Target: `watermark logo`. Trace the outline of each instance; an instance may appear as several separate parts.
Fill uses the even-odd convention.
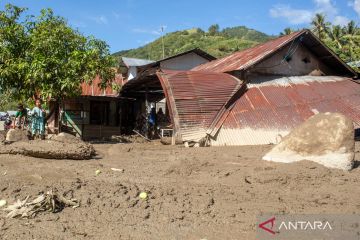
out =
[[[285,239],[312,239],[316,238],[323,239],[334,239],[360,240],[360,215],[266,215],[264,216],[259,216],[257,224],[257,239],[278,239],[276,240]]]
[[[273,229],[275,225],[275,217],[272,218],[266,221],[259,224],[259,228],[260,228],[269,233],[273,235],[277,234],[273,230]],[[268,226],[269,224],[270,226],[270,227]]]

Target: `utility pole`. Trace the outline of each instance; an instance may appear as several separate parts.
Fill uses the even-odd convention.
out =
[[[162,38],[161,36],[162,40],[162,57],[164,60],[165,56],[164,41],[164,40],[163,36],[164,38],[164,26],[161,26]]]

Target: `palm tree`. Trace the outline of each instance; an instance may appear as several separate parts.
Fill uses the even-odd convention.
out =
[[[347,54],[349,58],[348,62],[349,61],[351,61],[355,60],[354,57],[354,49],[356,49],[358,45],[356,43],[356,39],[358,39],[358,29],[355,22],[354,21],[350,21],[343,29],[343,34],[344,34],[343,38],[345,43],[346,48],[344,50]]]
[[[351,21],[347,24],[348,25],[344,27],[344,33],[347,35],[355,35],[357,31],[357,27],[355,22],[353,20]]]
[[[329,33],[329,36],[334,43],[335,41],[335,43],[340,50],[341,50],[343,46],[342,43],[343,37],[344,35],[341,26],[337,25],[334,26],[333,25]]]
[[[289,28],[285,28],[283,31],[283,32],[280,33],[280,36],[283,36],[288,35],[294,32],[294,30],[288,27]]]
[[[326,37],[326,35],[328,32],[330,24],[329,22],[326,22],[326,18],[324,14],[318,13],[314,16],[314,17],[311,23],[313,25],[313,29],[312,29],[315,34],[316,35],[317,35],[319,39],[323,41]]]

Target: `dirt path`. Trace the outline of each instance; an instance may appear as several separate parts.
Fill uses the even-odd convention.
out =
[[[262,155],[272,146],[257,146],[210,148],[194,148],[190,149],[156,144],[99,144],[94,146],[99,154],[98,159],[80,161],[66,160],[50,160],[10,155],[0,155],[0,199],[7,199],[10,203],[16,198],[24,198],[28,195],[36,196],[39,192],[55,187],[81,200],[82,206],[76,209],[68,208],[57,214],[44,213],[32,220],[4,219],[4,213],[0,213],[0,239],[164,239],[255,239],[255,231],[256,215],[260,213],[339,213],[360,214],[360,190],[359,186],[360,172],[359,168],[349,172],[338,170],[330,170],[314,163],[304,161],[293,164],[278,164],[260,160]],[[149,194],[149,200],[139,200],[138,193],[146,190]],[[110,171],[111,167],[125,169],[123,173]],[[94,176],[97,169],[103,171],[100,175]],[[355,156],[360,161],[360,153]]]

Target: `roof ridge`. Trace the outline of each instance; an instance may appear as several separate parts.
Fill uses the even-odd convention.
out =
[[[277,43],[278,43],[273,50],[274,51],[269,51],[264,54],[260,57],[257,57],[251,56],[251,59],[247,62],[242,65],[246,65],[246,63],[251,62],[251,66],[266,57],[273,52],[287,44],[291,41],[295,40],[296,39],[303,34],[308,32],[310,30],[306,29],[304,29],[290,34],[273,39],[263,43],[258,44],[250,48],[249,48],[235,52],[234,53],[219,59],[212,61],[211,62],[202,64],[192,69],[196,71],[201,70],[209,70],[216,67],[216,66],[229,59],[236,57],[240,55],[244,55],[249,52],[251,52],[255,50],[260,49],[266,46],[271,46]],[[224,72],[229,72],[233,70],[228,70],[226,71],[221,71]],[[256,59],[256,61],[250,61],[253,60]],[[227,65],[227,68],[229,68],[229,65]],[[241,70],[241,68],[239,69],[235,69],[237,70]]]

